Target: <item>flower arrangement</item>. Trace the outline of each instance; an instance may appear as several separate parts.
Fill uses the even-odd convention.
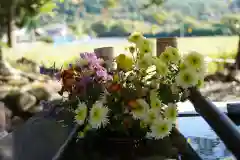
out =
[[[62,87],[61,94],[65,91],[69,93],[71,99],[74,99],[78,102],[71,106],[75,111],[75,122],[84,128],[78,134],[80,139],[92,135],[102,135],[114,137],[133,137],[139,139],[147,139],[160,140],[170,135],[172,130],[175,126],[178,113],[177,108],[177,103],[186,100],[188,93],[188,89],[192,87],[198,87],[202,85],[205,71],[204,59],[202,55],[196,52],[192,52],[182,57],[177,49],[169,46],[160,56],[153,56],[151,44],[149,40],[145,38],[142,34],[135,32],[130,35],[128,41],[133,45],[127,49],[128,54],[121,54],[115,58],[116,68],[109,73],[103,66],[104,61],[96,56],[94,53],[82,53],[77,61],[70,64],[68,68],[62,71],[58,75],[62,83]]]

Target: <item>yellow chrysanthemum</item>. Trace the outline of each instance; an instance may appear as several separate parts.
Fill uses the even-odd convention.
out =
[[[148,103],[143,99],[137,99],[136,101],[138,105],[137,107],[133,108],[131,112],[134,119],[144,119],[144,117],[145,117],[148,110],[150,108]]]
[[[165,63],[160,59],[156,59],[155,62],[156,69],[158,74],[162,76],[166,76],[167,75],[169,70],[168,71],[168,67],[166,63]]]
[[[161,102],[158,97],[157,95],[157,91],[155,90],[151,90],[150,93],[150,99],[151,107],[154,108],[160,108],[161,106]]]
[[[184,70],[188,68],[188,67],[183,61],[179,66],[180,71],[181,70]]]
[[[153,64],[153,58],[151,54],[149,53],[146,54],[141,58],[137,61],[138,67],[141,68],[147,68]]]
[[[124,71],[128,71],[132,69],[133,63],[134,63],[132,58],[127,56],[123,54],[120,54],[120,55],[116,57],[116,61],[117,65],[118,68],[124,70]]]
[[[159,56],[159,60],[160,58],[163,62],[167,63],[171,62],[173,58],[172,59],[172,54],[169,52],[165,52],[161,53],[161,55]]]
[[[137,47],[138,47],[140,52],[140,56],[144,56],[143,55],[148,53],[152,53],[152,50],[150,41],[146,39],[143,39],[142,43],[138,44]]]
[[[203,67],[204,63],[204,58],[202,54],[195,52],[190,52],[184,59],[184,63],[189,67],[191,67],[195,69],[199,69]]]
[[[136,44],[142,43],[142,42],[144,38],[144,36],[139,32],[134,32],[128,37],[128,41]]]
[[[109,109],[100,102],[96,102],[98,103],[95,103],[92,107],[90,111],[89,123],[91,127],[96,129],[101,127],[105,127],[109,121],[108,119],[108,115]]]
[[[175,123],[177,118],[178,113],[177,109],[177,105],[173,103],[169,103],[167,107],[168,108],[165,108],[164,114],[165,118],[166,118],[172,122],[173,123]]]
[[[165,53],[167,53],[171,55],[170,58],[171,58],[171,62],[174,63],[178,63],[180,59],[180,55],[178,49],[170,46],[166,47],[166,48],[164,52]]]
[[[183,88],[186,88],[194,86],[197,84],[198,78],[197,72],[193,69],[189,68],[190,69],[181,70],[178,74],[176,78],[176,81],[177,85]]]
[[[80,125],[82,125],[85,121],[87,114],[87,107],[85,103],[81,103],[81,101],[78,105],[77,109],[75,111],[75,115],[76,113],[75,117],[75,121]]]
[[[148,134],[147,132],[147,137],[157,139],[162,139],[170,134],[171,129],[172,131],[172,126],[173,126],[171,122],[172,121],[170,121],[167,119],[160,119],[158,120],[157,120],[151,125],[150,130],[151,130]]]

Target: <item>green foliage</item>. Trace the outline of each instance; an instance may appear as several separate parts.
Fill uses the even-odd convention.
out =
[[[39,40],[40,41],[47,43],[53,43],[54,42],[52,38],[53,37],[47,36],[42,36],[44,37],[40,37]]]

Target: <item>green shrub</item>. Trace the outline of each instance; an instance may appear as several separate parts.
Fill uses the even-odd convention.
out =
[[[44,37],[40,37],[39,40],[40,41],[47,43],[53,43],[54,41],[52,37],[48,36],[42,36]]]

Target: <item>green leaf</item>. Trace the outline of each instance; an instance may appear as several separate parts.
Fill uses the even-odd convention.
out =
[[[57,7],[56,4],[57,3],[51,2],[45,4],[40,8],[40,12],[43,13],[47,13],[52,12],[53,9]]]
[[[2,47],[9,48],[9,45],[8,47],[7,43],[0,41],[0,46]]]

